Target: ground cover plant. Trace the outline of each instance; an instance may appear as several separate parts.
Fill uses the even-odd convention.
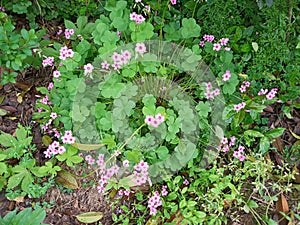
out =
[[[24,215],[30,220],[39,215],[32,224],[239,224],[296,224],[300,222],[299,185],[300,181],[299,114],[299,61],[300,35],[299,4],[295,1],[213,1],[186,0],[140,1],[85,1],[77,0],[64,3],[57,1],[3,1],[0,14],[1,73],[0,112],[1,116],[0,155],[1,220],[21,225],[20,217]]]

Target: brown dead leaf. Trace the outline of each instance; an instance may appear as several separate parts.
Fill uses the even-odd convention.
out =
[[[287,214],[289,213],[289,208],[288,203],[284,195],[281,193],[276,203],[276,212],[279,218],[279,225],[286,225],[288,224],[288,220],[284,218],[281,214],[281,212]]]
[[[278,138],[275,138],[273,142],[272,141],[272,145],[279,151],[277,152],[282,152],[283,148],[283,144],[280,137],[276,137]]]
[[[67,188],[71,189],[75,189],[79,188],[79,186],[76,179],[74,175],[66,170],[62,170],[57,173],[58,175],[55,180],[57,183]]]

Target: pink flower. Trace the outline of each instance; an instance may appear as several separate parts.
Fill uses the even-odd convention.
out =
[[[63,154],[66,150],[64,146],[59,146],[58,149],[58,154]]]
[[[124,57],[126,58],[124,59],[130,60],[131,58],[131,52],[127,50],[123,51],[121,51],[121,55]]]
[[[247,103],[243,102],[241,103],[240,103],[236,105],[234,105],[234,111],[238,112],[246,106],[246,104]]]
[[[172,5],[176,5],[176,0],[170,0],[170,1]]]
[[[222,81],[225,82],[229,80],[231,76],[231,74],[229,70],[226,70],[225,74],[222,76]]]
[[[144,43],[137,43],[136,46],[135,51],[140,54],[142,55],[147,52],[146,47]]]
[[[58,78],[62,75],[61,74],[60,71],[56,70],[54,71],[53,72],[53,77]]]
[[[223,139],[222,137],[221,143],[224,145],[228,143],[228,139],[224,137]]]
[[[214,94],[212,92],[208,91],[207,90],[204,94],[207,99],[213,99],[214,98]]]
[[[219,40],[221,45],[224,46],[226,46],[227,42],[228,44],[229,38],[222,38]]]
[[[47,89],[48,89],[49,92],[54,86],[53,82],[50,82]]]
[[[125,190],[124,193],[124,195],[129,196],[130,194],[130,190]]]
[[[222,50],[221,49],[221,45],[219,43],[215,43],[214,45],[213,43],[213,50],[218,51]]]
[[[134,11],[133,13],[130,13],[130,20],[131,20],[135,21],[137,17],[137,15]]]
[[[259,97],[261,95],[265,95],[268,91],[268,89],[261,89],[258,93]]]
[[[129,161],[128,160],[124,160],[123,163],[124,168],[125,167],[129,167]]]
[[[246,157],[244,155],[240,155],[238,159],[242,162],[243,161],[244,161]]]
[[[84,75],[86,75],[92,73],[92,72],[94,68],[92,64],[88,63],[89,64],[84,65]]]
[[[246,87],[247,86],[241,85],[239,89],[240,89],[241,93],[247,92],[246,91]]]
[[[120,36],[121,36],[121,31],[117,31],[117,35]]]
[[[109,69],[110,64],[106,61],[102,62],[101,65],[102,69]]]
[[[184,185],[189,185],[189,182],[186,178],[183,182]]]
[[[52,112],[50,115],[50,118],[54,119],[57,118],[57,113]]]
[[[226,51],[230,51],[232,49],[228,47],[225,47],[224,50]]]
[[[205,43],[204,41],[200,41],[199,45],[202,47],[204,47]]]

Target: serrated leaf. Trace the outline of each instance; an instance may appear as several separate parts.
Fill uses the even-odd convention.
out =
[[[57,183],[67,188],[71,189],[75,189],[79,188],[77,181],[74,175],[71,173],[65,170],[61,170],[63,171],[60,171],[56,174],[58,175],[55,180]]]
[[[103,213],[101,212],[86,212],[88,213],[83,213],[79,215],[76,216],[77,220],[78,220],[83,223],[93,223],[98,221],[103,218]]]

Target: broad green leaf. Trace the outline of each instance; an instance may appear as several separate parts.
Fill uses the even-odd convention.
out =
[[[14,146],[14,145],[17,141],[16,140],[12,135],[4,133],[3,132],[0,136],[0,141],[1,145],[5,147],[9,147]]]
[[[201,29],[199,25],[197,24],[196,23],[195,19],[191,18],[187,19],[188,18],[183,18],[182,23],[182,28],[180,30],[182,37],[185,38],[198,37],[200,34]]]
[[[82,30],[87,23],[87,17],[85,16],[80,16],[78,17],[76,22],[79,30]]]
[[[202,101],[201,101],[197,104],[196,109],[198,111],[198,115],[201,117],[207,117],[209,112],[211,111],[211,108],[209,102],[205,102],[205,103]]]
[[[253,130],[248,130],[244,132],[244,135],[252,137],[264,137],[264,136],[261,132]]]
[[[266,154],[270,147],[270,141],[268,137],[263,137],[260,139],[259,146],[259,153],[264,154],[262,155]]]
[[[285,128],[276,128],[274,129],[269,131],[265,133],[265,137],[266,136],[270,138],[276,138],[282,135],[285,130]]]
[[[76,143],[76,142],[72,144],[72,146],[80,150],[90,151],[92,150],[96,150],[106,145],[102,144],[86,144]]]
[[[86,212],[88,213],[83,213],[79,215],[76,216],[76,217],[80,222],[89,224],[90,223],[94,223],[98,221],[103,218],[103,213],[101,212]]]

